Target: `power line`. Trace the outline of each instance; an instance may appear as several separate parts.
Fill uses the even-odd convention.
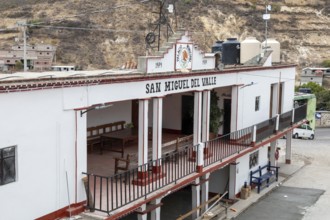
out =
[[[40,27],[50,29],[60,29],[75,30],[79,30],[96,31],[114,32],[132,33],[145,33],[145,31],[135,30],[121,29],[123,30],[109,29],[105,28],[87,27],[74,27],[60,26],[48,25],[30,24],[26,24],[26,26],[31,27]]]

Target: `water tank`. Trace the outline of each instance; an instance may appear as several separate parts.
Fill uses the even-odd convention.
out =
[[[272,62],[280,62],[280,43],[273,38],[268,38],[267,41],[267,48],[271,49],[272,51],[273,49],[272,58]],[[266,45],[266,41],[265,40],[262,44],[262,46],[264,49]]]
[[[222,52],[222,45],[223,41],[216,41],[216,42],[212,47],[212,53],[221,52]]]
[[[248,37],[243,41],[241,42],[240,63],[242,64],[246,62],[259,55],[260,55],[261,51],[261,42],[259,41],[254,37]]]
[[[236,40],[238,39],[236,38],[228,38],[222,45],[222,63],[226,65],[231,64],[239,64],[240,62],[240,42]]]

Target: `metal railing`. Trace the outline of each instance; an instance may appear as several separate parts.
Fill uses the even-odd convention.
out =
[[[208,166],[217,162],[221,161],[226,158],[235,154],[236,154],[250,146],[252,141],[252,137],[253,127],[249,127],[244,129],[230,133],[231,134],[224,135],[218,138],[208,141],[205,144],[204,155],[204,166]]]
[[[154,192],[178,181],[191,174],[197,172],[197,167],[198,156],[197,146],[185,146],[184,149],[168,154],[157,160],[152,161],[117,175],[109,176],[101,176],[88,173],[84,173],[87,177],[86,189],[87,193],[87,207],[91,210],[96,210],[109,213],[115,210],[144,197]],[[243,150],[252,146],[254,125],[247,128],[227,134],[213,140],[205,142],[204,155],[204,167],[214,164],[218,162],[222,162],[229,157],[239,153]],[[277,116],[257,124],[256,125],[256,143],[260,142],[276,134],[276,124]],[[292,118],[292,110],[279,115],[279,132],[291,126]],[[307,106],[305,105],[295,109],[294,114],[294,123],[297,123],[306,118]]]
[[[294,117],[294,123],[296,123],[300,121],[301,121],[306,118],[307,114],[307,106],[306,104],[301,106],[300,106],[297,108],[295,108]]]
[[[276,121],[277,117],[276,117],[269,119],[257,124],[256,127],[257,131],[256,132],[256,143],[260,142],[265,139],[276,133]]]
[[[196,172],[196,160],[197,154],[194,147],[188,147],[180,151],[169,154],[160,159],[152,161],[125,172],[112,176],[108,177],[86,173],[82,173],[87,175],[87,207],[90,209],[108,213],[136,200],[145,197],[149,194],[154,192],[172,183],[174,183],[188,175]]]
[[[280,115],[279,118],[279,129],[280,131],[290,127],[292,123],[292,111],[293,110],[289,111]]]

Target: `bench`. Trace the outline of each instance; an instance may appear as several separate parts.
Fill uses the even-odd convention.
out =
[[[101,145],[101,135],[115,131],[122,130],[125,128],[125,121],[120,121],[116,122],[105,124],[87,128],[87,146],[88,152],[92,152],[95,145]]]
[[[263,166],[259,166],[257,170],[253,171],[250,171],[250,184],[252,187],[252,183],[253,184],[257,186],[258,193],[260,193],[261,187],[264,182],[266,182],[266,186],[268,187],[271,179],[274,175],[275,176],[275,180],[278,181],[278,171],[279,167],[275,166],[271,166],[269,161],[269,163],[268,164]]]

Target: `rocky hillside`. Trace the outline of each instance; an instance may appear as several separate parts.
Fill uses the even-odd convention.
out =
[[[159,1],[151,0],[140,3],[142,0],[98,0],[94,1],[88,0],[0,0],[0,48],[10,47],[16,37],[21,37],[21,33],[15,26],[16,22],[26,19],[28,23],[38,24],[42,26],[28,28],[29,43],[51,43],[57,45],[57,62],[63,64],[73,64],[85,69],[121,67],[126,61],[135,60],[138,56],[146,54],[145,35],[156,26],[152,25],[157,19],[156,13],[159,9]],[[302,67],[310,65],[316,65],[326,59],[330,59],[330,7],[329,0],[274,0],[269,2],[272,6],[271,19],[268,23],[269,36],[275,38],[281,42],[283,61],[297,63]],[[191,31],[194,39],[204,51],[209,51],[215,40],[221,40],[231,37],[236,37],[242,40],[248,36],[256,36],[260,41],[264,41],[265,23],[262,18],[265,11],[265,1],[257,0],[176,0],[176,19],[173,13],[169,15],[170,22],[173,29],[183,28]],[[63,29],[69,26],[73,29]],[[163,35],[167,32],[163,29]]]

